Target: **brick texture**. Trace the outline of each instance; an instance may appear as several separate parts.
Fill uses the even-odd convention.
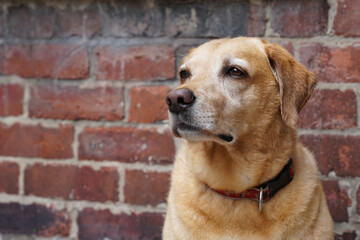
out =
[[[96,67],[95,68],[97,80],[119,80],[123,81],[136,80],[140,81],[153,80],[170,79],[175,77],[175,68],[174,61],[175,63],[173,52],[168,46],[147,46],[128,48],[116,48],[109,46],[95,48]]]
[[[359,216],[360,214],[360,185],[357,190],[357,206],[356,211]]]
[[[320,43],[316,43],[314,44],[305,44],[300,47],[299,53],[300,61],[308,67],[313,70],[316,76],[319,81],[330,82],[360,82],[360,68],[358,67],[360,63],[360,47],[352,46],[347,47],[343,48],[335,47],[330,47]]]
[[[11,156],[36,157],[49,158],[55,158],[59,159],[66,158],[71,158],[73,155],[71,146],[73,142],[74,129],[70,126],[61,126],[58,128],[46,128],[39,125],[35,126],[23,125],[17,123],[11,126],[0,124],[0,155]]]
[[[110,160],[133,163],[136,162],[164,164],[172,162],[174,155],[174,145],[171,134],[167,131],[160,133],[153,129],[140,129],[116,127],[117,128],[86,128],[83,133],[80,134],[79,139],[80,143],[79,148],[79,159],[102,160]]]
[[[0,192],[3,192],[11,194],[17,194],[19,186],[18,182],[19,176],[19,171],[20,173],[19,167],[16,163],[8,162],[0,162]]]
[[[160,121],[168,119],[168,111],[167,106],[165,102],[166,95],[170,90],[170,88],[166,86],[146,86],[144,87],[136,87],[132,88],[129,94],[130,95],[131,103],[129,119],[130,122],[145,123],[151,123]]]
[[[352,90],[348,90],[343,92],[338,90],[316,90],[309,101],[302,111],[300,115],[300,122],[299,126],[302,128],[341,129],[353,127],[357,127],[357,112],[356,95]]]
[[[121,120],[124,116],[124,105],[123,88],[112,88],[108,87],[102,88],[87,89],[70,86],[64,87],[52,85],[47,85],[45,86],[37,86],[31,89],[31,97],[29,105],[29,114],[31,117],[42,118],[69,119],[74,120],[84,119],[95,120],[105,119],[110,121]]]
[[[26,234],[31,235],[33,234],[44,237],[58,236],[65,237],[69,236],[71,225],[70,216],[64,211],[56,211],[50,208],[44,207],[46,206],[36,204],[26,205],[21,205],[17,203],[0,203],[0,233],[13,234]]]
[[[89,63],[87,51],[84,47],[77,45],[44,44],[40,44],[36,45],[9,45],[5,46],[5,57],[4,68],[7,75],[15,74],[22,77],[33,78],[37,77],[42,78],[77,79],[82,79],[88,76],[88,72]]]
[[[359,177],[360,175],[360,163],[358,159],[360,158],[360,136],[352,136],[330,135],[302,135],[300,139],[315,155],[318,162],[318,167],[322,174],[328,175],[330,171],[335,171],[337,176],[346,177],[344,176]]]
[[[112,239],[127,239],[131,240],[142,239],[161,239],[161,231],[163,223],[163,218],[162,214],[156,213],[143,213],[139,214],[131,213],[130,215],[124,214],[113,214],[108,210],[98,210],[98,211],[88,208],[80,212],[77,222],[79,226],[79,233],[78,238],[81,240],[94,240],[107,238]]]
[[[355,231],[347,231],[342,234],[335,234],[335,240],[356,240],[356,237],[357,235]]]
[[[23,99],[24,93],[23,89],[20,85],[14,84],[9,84],[7,85],[0,85],[0,116],[7,116],[11,115],[14,116],[19,115],[23,113]]]
[[[326,196],[327,203],[332,217],[335,222],[347,222],[348,220],[348,214],[347,207],[351,207],[351,200],[345,190],[340,188],[338,182],[333,180],[327,180],[329,181],[324,181],[322,182],[324,191]]]
[[[144,172],[140,170],[126,170],[125,180],[126,184],[124,190],[125,198],[125,202],[132,204],[141,205],[150,205],[155,206],[161,203],[165,203],[167,195],[169,188],[169,184],[170,174],[162,172],[154,172],[150,171]]]
[[[325,34],[327,29],[328,11],[329,7],[327,1],[325,0],[288,1],[284,0],[273,0],[271,4],[272,11],[270,16],[271,20],[271,26],[274,31],[283,37],[308,37]]]
[[[360,36],[360,15],[358,14],[360,10],[360,6],[356,0],[338,0],[337,2],[337,6],[338,6],[336,15],[334,21],[334,31],[336,35],[347,36],[352,37],[356,36]]]
[[[103,202],[108,201],[116,201],[118,198],[118,183],[119,177],[116,168],[101,168],[100,170],[96,171],[89,167],[63,166],[65,165],[51,166],[46,166],[39,164],[35,164],[35,165],[27,167],[25,171],[25,194],[30,195],[34,195],[44,197],[56,198],[57,197],[70,200],[80,200],[99,201]]]

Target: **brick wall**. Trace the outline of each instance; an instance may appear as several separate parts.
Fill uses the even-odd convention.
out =
[[[258,36],[283,45],[300,61],[315,72],[319,81],[318,88],[301,115],[300,138],[316,155],[328,202],[335,224],[336,239],[360,240],[360,15],[360,6],[357,0],[296,0],[204,1],[191,0],[183,1],[150,0],[146,1],[64,1],[21,1],[12,2],[1,1],[0,8],[0,239],[27,239],[60,237],[66,239],[121,239],[159,239],[166,206],[165,202],[176,144],[167,128],[167,113],[164,98],[169,89],[177,85],[176,66],[188,49],[216,37],[245,35]]]

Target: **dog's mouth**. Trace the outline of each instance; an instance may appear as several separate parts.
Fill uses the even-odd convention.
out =
[[[173,132],[176,137],[180,137],[191,140],[197,140],[195,139],[202,140],[212,140],[219,141],[227,143],[231,143],[234,139],[234,137],[230,134],[215,134],[212,132],[208,130],[203,129],[199,127],[182,122],[177,124],[177,125],[173,127]]]

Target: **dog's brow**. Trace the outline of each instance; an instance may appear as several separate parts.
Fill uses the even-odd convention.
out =
[[[249,64],[246,60],[239,58],[231,58],[230,57],[229,62],[232,65],[236,65],[244,69],[245,70],[251,75],[251,70]]]

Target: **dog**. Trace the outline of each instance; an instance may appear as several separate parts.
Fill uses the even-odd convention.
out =
[[[308,100],[316,85],[315,76],[279,45],[255,38],[240,37],[235,38],[212,40],[190,51],[183,61],[179,71],[181,85],[167,94],[166,101],[168,106],[170,125],[174,135],[184,140],[182,149],[177,153],[172,174],[166,216],[162,235],[164,240],[173,239],[239,239],[294,240],[334,239],[333,226],[313,155],[297,140],[296,129],[300,111]]]

